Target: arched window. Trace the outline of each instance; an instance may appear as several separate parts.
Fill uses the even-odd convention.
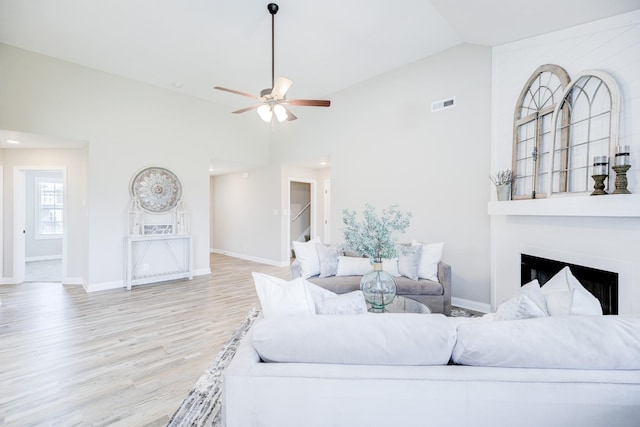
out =
[[[525,85],[518,99],[514,115],[514,134],[513,167],[515,179],[513,184],[512,199],[526,199],[546,196],[553,141],[553,127],[552,119],[554,110],[560,100],[565,89],[569,83],[569,75],[561,66],[547,64],[539,67],[531,76]]]
[[[620,101],[618,88],[614,79],[607,73],[600,71],[586,71],[577,76],[563,94],[562,99],[556,108],[554,116],[555,126],[555,137],[551,189],[551,193],[573,193],[593,190],[593,172],[594,156],[606,156],[611,161],[618,139]]]

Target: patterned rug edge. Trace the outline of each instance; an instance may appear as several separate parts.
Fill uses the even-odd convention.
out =
[[[167,427],[199,427],[208,425],[217,426],[221,424],[221,402],[220,395],[222,390],[223,374],[226,367],[231,362],[241,340],[259,315],[260,310],[254,306],[233,333],[222,349],[200,378],[168,422]]]

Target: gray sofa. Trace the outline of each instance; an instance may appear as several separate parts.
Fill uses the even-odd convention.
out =
[[[438,282],[422,279],[416,281],[403,276],[395,278],[397,286],[397,295],[407,297],[415,300],[429,307],[432,313],[441,313],[449,316],[451,309],[451,266],[442,262],[438,262]],[[330,291],[340,294],[358,290],[360,285],[361,276],[333,276],[320,278],[319,276],[313,276],[307,279],[307,280]],[[301,267],[299,262],[295,258],[291,264],[291,278],[294,279],[301,276]]]

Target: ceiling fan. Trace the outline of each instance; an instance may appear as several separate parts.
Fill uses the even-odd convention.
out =
[[[248,93],[222,87],[216,85],[215,89],[232,93],[255,99],[262,102],[259,104],[237,110],[231,113],[236,114],[243,113],[248,111],[255,110],[264,121],[271,122],[274,114],[279,122],[286,120],[292,121],[298,118],[286,107],[287,105],[300,106],[307,106],[330,107],[330,100],[319,100],[297,99],[288,100],[285,96],[288,89],[292,86],[293,82],[286,78],[280,77],[274,82],[274,25],[275,15],[279,9],[278,5],[274,3],[268,3],[267,8],[271,15],[272,25],[272,49],[271,88],[264,89],[260,92],[260,96],[255,96]]]

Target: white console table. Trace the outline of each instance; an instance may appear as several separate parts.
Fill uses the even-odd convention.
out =
[[[149,235],[129,236],[125,238],[126,248],[126,281],[127,289],[130,290],[132,285],[142,284],[184,278],[192,279],[192,239],[190,234],[176,234],[172,235]],[[161,269],[157,264],[161,264]]]

